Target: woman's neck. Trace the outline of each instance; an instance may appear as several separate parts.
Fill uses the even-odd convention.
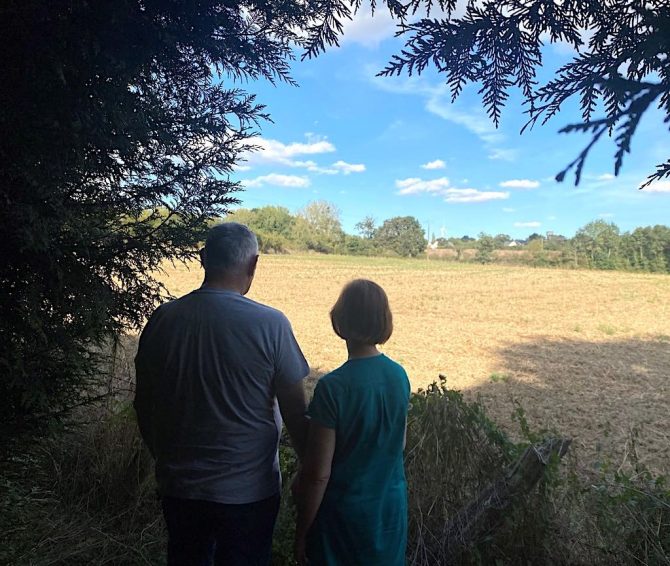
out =
[[[347,348],[348,354],[348,359],[364,358],[368,357],[372,357],[380,354],[379,350],[377,349],[376,345],[362,344],[361,343],[346,341]]]

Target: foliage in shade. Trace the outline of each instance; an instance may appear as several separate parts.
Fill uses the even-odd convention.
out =
[[[0,369],[0,424],[24,425],[56,415],[96,394],[94,389],[82,387],[97,381],[100,345],[126,327],[138,325],[166,292],[152,275],[164,262],[190,259],[213,217],[226,213],[240,187],[228,177],[240,152],[250,148],[259,123],[268,117],[262,105],[237,85],[248,78],[293,82],[288,73],[294,47],[306,41],[300,34],[322,5],[292,1],[277,3],[255,2],[240,4],[209,0],[195,3],[154,0],[113,2],[8,0],[0,5],[0,48],[2,52],[0,99],[0,251],[3,261],[0,267]]]

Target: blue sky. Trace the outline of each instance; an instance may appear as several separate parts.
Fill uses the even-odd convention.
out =
[[[403,44],[393,37],[393,23],[381,13],[373,19],[363,12],[347,25],[341,48],[332,48],[317,59],[293,64],[293,75],[300,87],[256,81],[246,85],[268,108],[274,123],[264,123],[256,143],[264,149],[249,156],[233,176],[247,187],[238,195],[246,209],[270,204],[285,206],[294,212],[313,200],[326,200],[338,205],[344,230],[354,234],[354,224],[369,214],[380,222],[393,216],[413,215],[435,236],[475,235],[482,231],[524,237],[531,233],[552,231],[570,236],[584,223],[600,218],[615,222],[624,231],[638,226],[670,223],[670,181],[659,183],[645,191],[636,190],[657,165],[670,157],[670,135],[660,112],[655,109],[644,117],[619,177],[613,178],[614,146],[608,138],[596,146],[587,162],[581,184],[576,189],[570,176],[561,185],[553,180],[556,173],[573,160],[589,139],[579,134],[557,134],[562,125],[580,120],[576,103],[544,126],[519,134],[525,118],[518,93],[512,93],[503,115],[501,127],[496,129],[487,117],[475,87],[469,87],[454,105],[441,77],[430,71],[418,77],[381,78],[374,76]],[[540,81],[549,79],[557,67],[571,59],[571,50],[563,45],[547,46]]]

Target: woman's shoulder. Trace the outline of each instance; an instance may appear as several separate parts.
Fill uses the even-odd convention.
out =
[[[402,365],[398,362],[384,354],[380,357],[381,361],[386,364],[387,367],[405,376],[407,375],[406,371]]]

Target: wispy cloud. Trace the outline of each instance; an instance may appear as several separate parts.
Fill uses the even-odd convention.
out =
[[[448,178],[442,176],[441,178],[425,181],[420,178],[409,178],[395,181],[396,187],[400,189],[397,194],[402,195],[407,195],[421,193],[429,193],[438,194],[450,186],[450,182]]]
[[[421,168],[429,170],[445,169],[446,165],[444,161],[439,159],[435,159],[437,160],[431,161],[421,165]]]
[[[499,186],[503,188],[526,189],[532,189],[536,188],[540,186],[540,182],[535,180],[525,179],[513,179],[505,181],[499,183]]]
[[[261,164],[279,164],[291,167],[302,167],[306,168],[318,166],[312,161],[304,161],[296,160],[296,157],[307,155],[314,155],[335,152],[336,150],[335,146],[326,139],[319,139],[309,135],[307,142],[293,142],[286,144],[277,140],[260,137],[255,138],[250,141],[260,149],[256,151],[248,153],[244,156],[247,162],[254,165]]]
[[[615,175],[614,175],[610,173],[603,173],[605,174],[598,175],[595,180],[602,181],[607,181],[615,179]]]
[[[519,153],[517,149],[503,148],[492,148],[488,154],[488,158],[492,160],[515,161],[517,158]]]
[[[396,181],[397,194],[402,196],[424,193],[435,195],[443,197],[444,201],[450,203],[471,203],[484,202],[494,200],[503,200],[509,198],[509,192],[489,191],[482,191],[472,188],[464,188],[452,187],[448,178],[442,176],[441,178],[429,180],[424,180],[420,178],[409,178]]]
[[[478,137],[483,143],[489,159],[513,161],[517,156],[518,151],[502,146],[506,139],[504,134],[496,129],[494,125],[481,106],[467,107],[461,102],[452,103],[449,88],[443,84],[433,85],[421,77],[410,77],[405,79],[382,77],[375,76],[372,80],[373,84],[382,90],[399,94],[421,95],[425,100],[425,107],[427,111],[453,123],[460,125]]]
[[[269,173],[271,174],[261,176],[251,179],[242,180],[243,184],[248,187],[260,187],[266,185],[270,185],[293,188],[303,188],[308,187],[311,185],[309,178],[303,176],[276,174],[278,173]]]
[[[646,187],[642,189],[643,192],[652,193],[670,193],[670,181],[657,181],[652,183]]]
[[[367,169],[364,164],[351,164],[341,160],[336,162],[330,167],[346,175],[353,173],[358,173],[363,172]]]
[[[511,213],[515,212],[516,209],[509,207],[504,207],[503,206],[502,211],[506,213]]]
[[[536,228],[541,226],[541,223],[537,221],[527,221],[525,222],[516,222],[515,221],[514,226],[520,228]]]
[[[509,193],[505,192],[481,191],[469,188],[463,189],[452,188],[445,191],[445,202],[462,203],[474,203],[485,202],[493,200],[503,200],[509,198]]]
[[[363,172],[367,169],[364,164],[353,164],[340,160],[328,166],[320,165],[312,159],[299,159],[302,157],[332,153],[336,151],[336,147],[325,138],[311,133],[306,133],[306,142],[298,142],[284,143],[277,140],[258,137],[251,142],[258,147],[258,151],[246,153],[243,157],[248,165],[239,165],[235,168],[240,171],[248,171],[252,165],[279,165],[292,168],[301,168],[314,173],[330,175],[357,173]]]
[[[616,215],[613,213],[609,212],[605,212],[603,213],[599,213],[598,216],[600,218],[604,218],[602,219],[608,218],[612,218]]]
[[[351,20],[346,19],[343,26],[342,43],[355,43],[363,46],[369,49],[377,48],[382,41],[393,37],[398,22],[392,18],[387,10],[377,10],[373,16],[370,7],[365,6],[356,13]]]

